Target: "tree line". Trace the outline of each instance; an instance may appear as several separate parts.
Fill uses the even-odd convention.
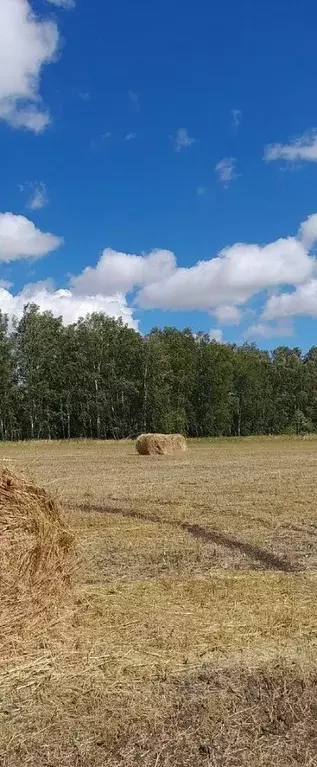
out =
[[[7,315],[0,313],[0,440],[98,438],[115,439],[133,437],[143,431],[180,432],[191,437],[224,436],[245,436],[255,434],[305,433],[317,431],[317,347],[313,347],[304,355],[299,348],[279,347],[272,352],[260,350],[255,344],[218,344],[205,333],[194,334],[190,329],[155,328],[145,337],[119,321],[96,313],[68,326],[48,312],[40,313],[38,307],[30,305],[25,308],[22,318],[10,325]]]

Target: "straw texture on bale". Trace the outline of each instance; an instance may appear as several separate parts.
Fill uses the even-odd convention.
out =
[[[136,442],[136,450],[141,455],[152,455],[156,454],[161,455],[171,455],[179,452],[183,452],[187,450],[187,443],[185,438],[179,434],[153,434],[143,434],[139,436]]]
[[[66,600],[69,589],[73,564],[72,549],[72,537],[66,526],[62,521],[58,506],[46,491],[29,482],[21,476],[15,474],[6,468],[0,468],[0,648],[24,637],[33,637],[41,630],[41,626],[53,624],[57,617],[61,604]]]

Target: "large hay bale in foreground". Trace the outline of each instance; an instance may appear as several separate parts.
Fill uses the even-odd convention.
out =
[[[41,626],[53,624],[57,617],[61,605],[66,600],[69,587],[72,568],[72,536],[63,522],[57,505],[47,492],[7,469],[0,469],[0,647],[11,644],[23,638],[29,639],[37,634]]]
[[[172,455],[179,452],[183,452],[187,450],[187,443],[185,438],[179,434],[150,434],[143,434],[139,436],[136,442],[136,450],[141,455],[152,455],[156,454],[161,455]]]

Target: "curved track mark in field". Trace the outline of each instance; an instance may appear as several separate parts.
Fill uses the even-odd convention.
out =
[[[263,564],[268,569],[272,569],[286,573],[299,572],[300,568],[297,564],[289,561],[255,545],[250,544],[228,536],[214,530],[208,530],[196,524],[182,523],[177,523],[151,515],[146,515],[136,511],[128,511],[121,509],[116,509],[112,507],[85,504],[76,506],[79,510],[88,513],[90,512],[125,517],[158,524],[159,523],[169,525],[183,530],[197,539],[223,546],[230,549],[239,551],[250,558],[257,560]]]
[[[226,547],[232,550],[238,550],[249,557],[260,561],[270,569],[278,570],[284,572],[295,572],[299,570],[299,567],[291,562],[257,546],[226,536],[216,531],[209,531],[198,525],[181,524],[181,527],[192,534],[194,537]]]

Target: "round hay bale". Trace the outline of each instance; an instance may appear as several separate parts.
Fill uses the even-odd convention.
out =
[[[187,450],[187,443],[185,438],[179,434],[143,434],[139,436],[136,442],[136,450],[141,455],[172,455],[179,452],[183,452]]]
[[[65,601],[70,584],[73,565],[72,548],[73,538],[62,520],[58,506],[45,490],[40,488],[5,468],[0,470],[0,644],[3,648],[4,643],[11,644],[19,639],[36,635],[41,626],[52,624],[56,618],[61,604]]]

